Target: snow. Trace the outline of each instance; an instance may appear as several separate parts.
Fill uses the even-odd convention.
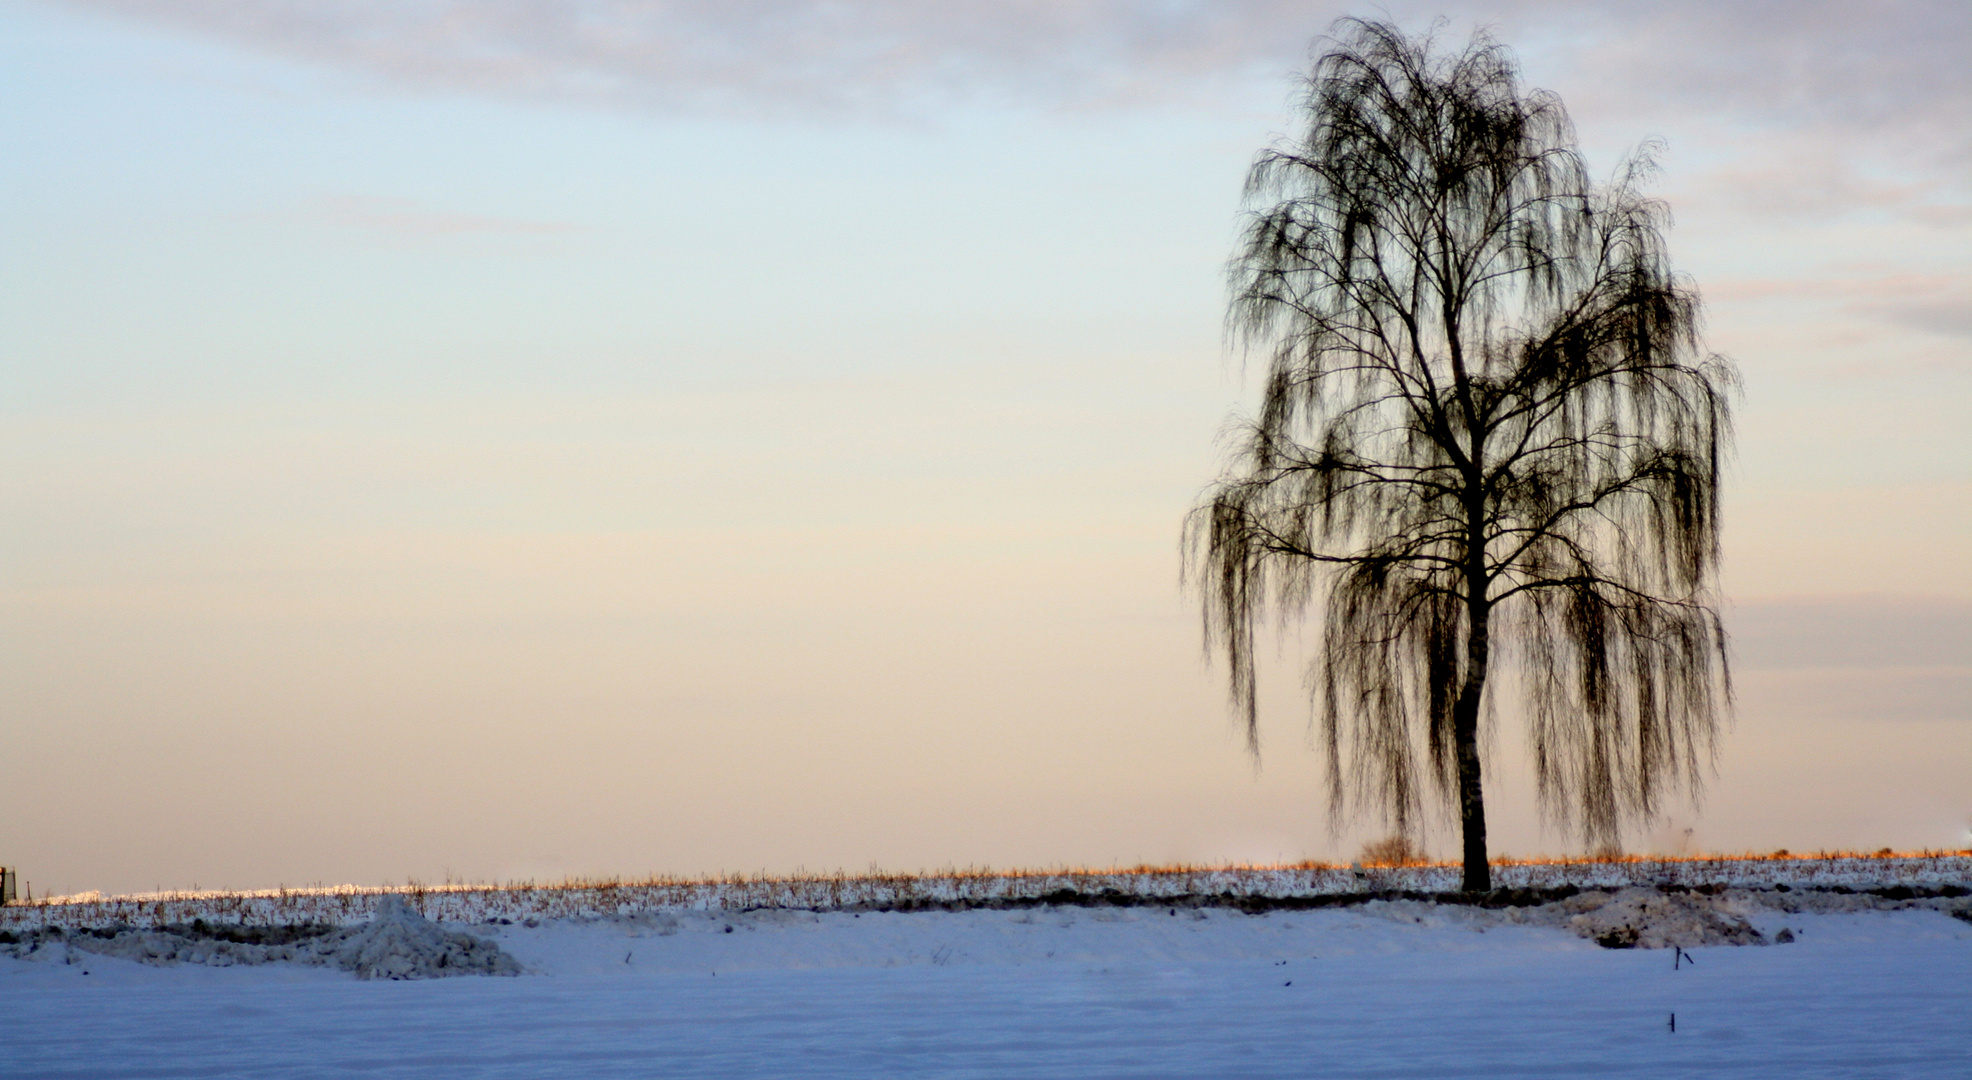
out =
[[[0,948],[14,956],[43,961],[51,949],[60,949],[65,964],[92,956],[121,958],[154,965],[193,964],[223,967],[284,963],[337,967],[362,979],[402,979],[481,975],[519,975],[521,966],[489,940],[434,924],[411,908],[400,895],[390,895],[380,901],[370,922],[337,928],[319,924],[259,927],[197,925],[144,928],[105,928],[98,932],[75,932],[41,926],[15,937],[20,939]]]
[[[914,906],[1028,901],[1063,891],[1083,895],[1114,894],[1138,898],[1331,896],[1371,892],[1443,893],[1458,888],[1460,871],[1453,865],[1370,868],[1305,863],[1293,866],[997,873],[989,870],[938,873],[735,877],[716,880],[658,879],[640,882],[576,882],[550,886],[423,885],[375,888],[351,885],[235,892],[167,892],[105,897],[93,892],[0,909],[0,931],[42,926],[159,926],[196,920],[253,925],[308,923],[343,925],[367,921],[383,898],[401,894],[420,914],[438,922],[479,923],[491,918],[581,918],[681,910],[748,910],[760,908],[838,910],[860,906]],[[1795,888],[1931,887],[1972,882],[1972,851],[1880,856],[1844,854],[1800,857],[1739,856],[1524,862],[1494,866],[1495,886],[1505,889],[1604,888],[1699,884],[1759,888],[1785,884]]]
[[[1672,952],[1603,949],[1558,924],[1525,921],[1525,909],[1491,910],[1408,901],[1250,914],[1226,907],[1064,906],[905,912],[697,907],[452,927],[492,940],[528,972],[521,977],[362,982],[321,967],[150,965],[49,944],[26,959],[0,958],[0,1045],[11,1074],[46,1078],[200,1076],[1186,1077],[1599,1075],[1797,1077],[1972,1076],[1972,924],[1924,906],[1879,911],[1873,897],[1766,894],[1803,910],[1744,907],[1751,925],[1768,941],[1789,927],[1794,944]]]
[[[521,973],[520,965],[495,944],[482,937],[440,928],[409,907],[400,896],[391,896],[380,904],[371,923],[323,936],[322,941],[329,942],[335,964],[362,979],[397,979],[479,975],[515,976]]]
[[[1610,893],[1590,892],[1571,897],[1536,912],[1552,911],[1573,932],[1606,947],[1658,949],[1670,947],[1691,948],[1726,945],[1764,945],[1768,942],[1747,917],[1753,909],[1750,895],[1738,893],[1711,894],[1630,887]]]

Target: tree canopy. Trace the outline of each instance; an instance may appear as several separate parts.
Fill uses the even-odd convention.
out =
[[[1713,605],[1720,538],[1719,467],[1729,444],[1733,366],[1702,346],[1698,293],[1668,263],[1665,206],[1641,193],[1657,149],[1648,143],[1603,184],[1591,179],[1563,104],[1550,93],[1522,90],[1512,54],[1482,33],[1453,53],[1380,22],[1344,20],[1306,79],[1300,135],[1257,155],[1246,185],[1250,210],[1230,271],[1229,334],[1267,367],[1258,413],[1239,425],[1230,465],[1187,522],[1188,571],[1204,591],[1207,641],[1229,661],[1231,693],[1256,740],[1255,633],[1265,623],[1319,609],[1323,630],[1311,670],[1333,814],[1376,811],[1408,835],[1435,801],[1455,813],[1463,834],[1466,888],[1488,888],[1480,726],[1498,692],[1495,655],[1508,659],[1543,809],[1596,846],[1616,842],[1625,824],[1653,816],[1669,790],[1697,791],[1731,698],[1724,632]]]

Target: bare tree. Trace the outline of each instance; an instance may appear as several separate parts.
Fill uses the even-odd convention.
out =
[[[1668,789],[1696,793],[1732,696],[1723,629],[1711,605],[1719,551],[1719,470],[1730,436],[1731,363],[1702,349],[1696,291],[1669,269],[1663,234],[1667,211],[1638,190],[1655,166],[1648,143],[1606,185],[1591,182],[1563,104],[1550,93],[1521,90],[1513,57],[1483,33],[1449,55],[1384,23],[1344,19],[1306,83],[1304,134],[1257,157],[1246,184],[1251,213],[1231,269],[1230,333],[1269,364],[1259,413],[1240,427],[1232,465],[1187,522],[1188,571],[1204,589],[1207,643],[1229,659],[1231,688],[1256,753],[1255,638],[1257,626],[1323,607],[1321,650],[1311,669],[1334,820],[1372,808],[1408,836],[1435,795],[1462,826],[1465,889],[1490,889],[1482,779],[1482,719],[1494,713],[1487,692],[1496,654],[1512,660],[1543,810],[1592,844],[1614,842],[1624,824],[1652,817]]]

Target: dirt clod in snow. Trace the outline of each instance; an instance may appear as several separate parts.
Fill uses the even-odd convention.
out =
[[[1554,905],[1564,917],[1564,927],[1607,948],[1654,948],[1716,946],[1767,945],[1765,937],[1726,899],[1694,892],[1669,892],[1643,888],[1626,888],[1613,893],[1589,892]]]

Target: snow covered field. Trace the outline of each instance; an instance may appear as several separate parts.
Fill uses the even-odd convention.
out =
[[[752,910],[705,905],[611,915],[441,926],[488,937],[521,963],[524,976],[365,982],[324,967],[148,965],[50,942],[25,959],[0,958],[0,1058],[11,1075],[40,1077],[355,1076],[1236,1077],[1645,1076],[1972,1077],[1972,924],[1934,909],[1834,911],[1851,897],[1802,912],[1749,907],[1748,918],[1771,941],[1786,926],[1797,940],[1767,947],[1703,948],[1681,962],[1669,950],[1605,949],[1558,926],[1521,924],[1498,911],[1403,901],[1252,914],[1221,906],[1032,906],[954,911]]]

